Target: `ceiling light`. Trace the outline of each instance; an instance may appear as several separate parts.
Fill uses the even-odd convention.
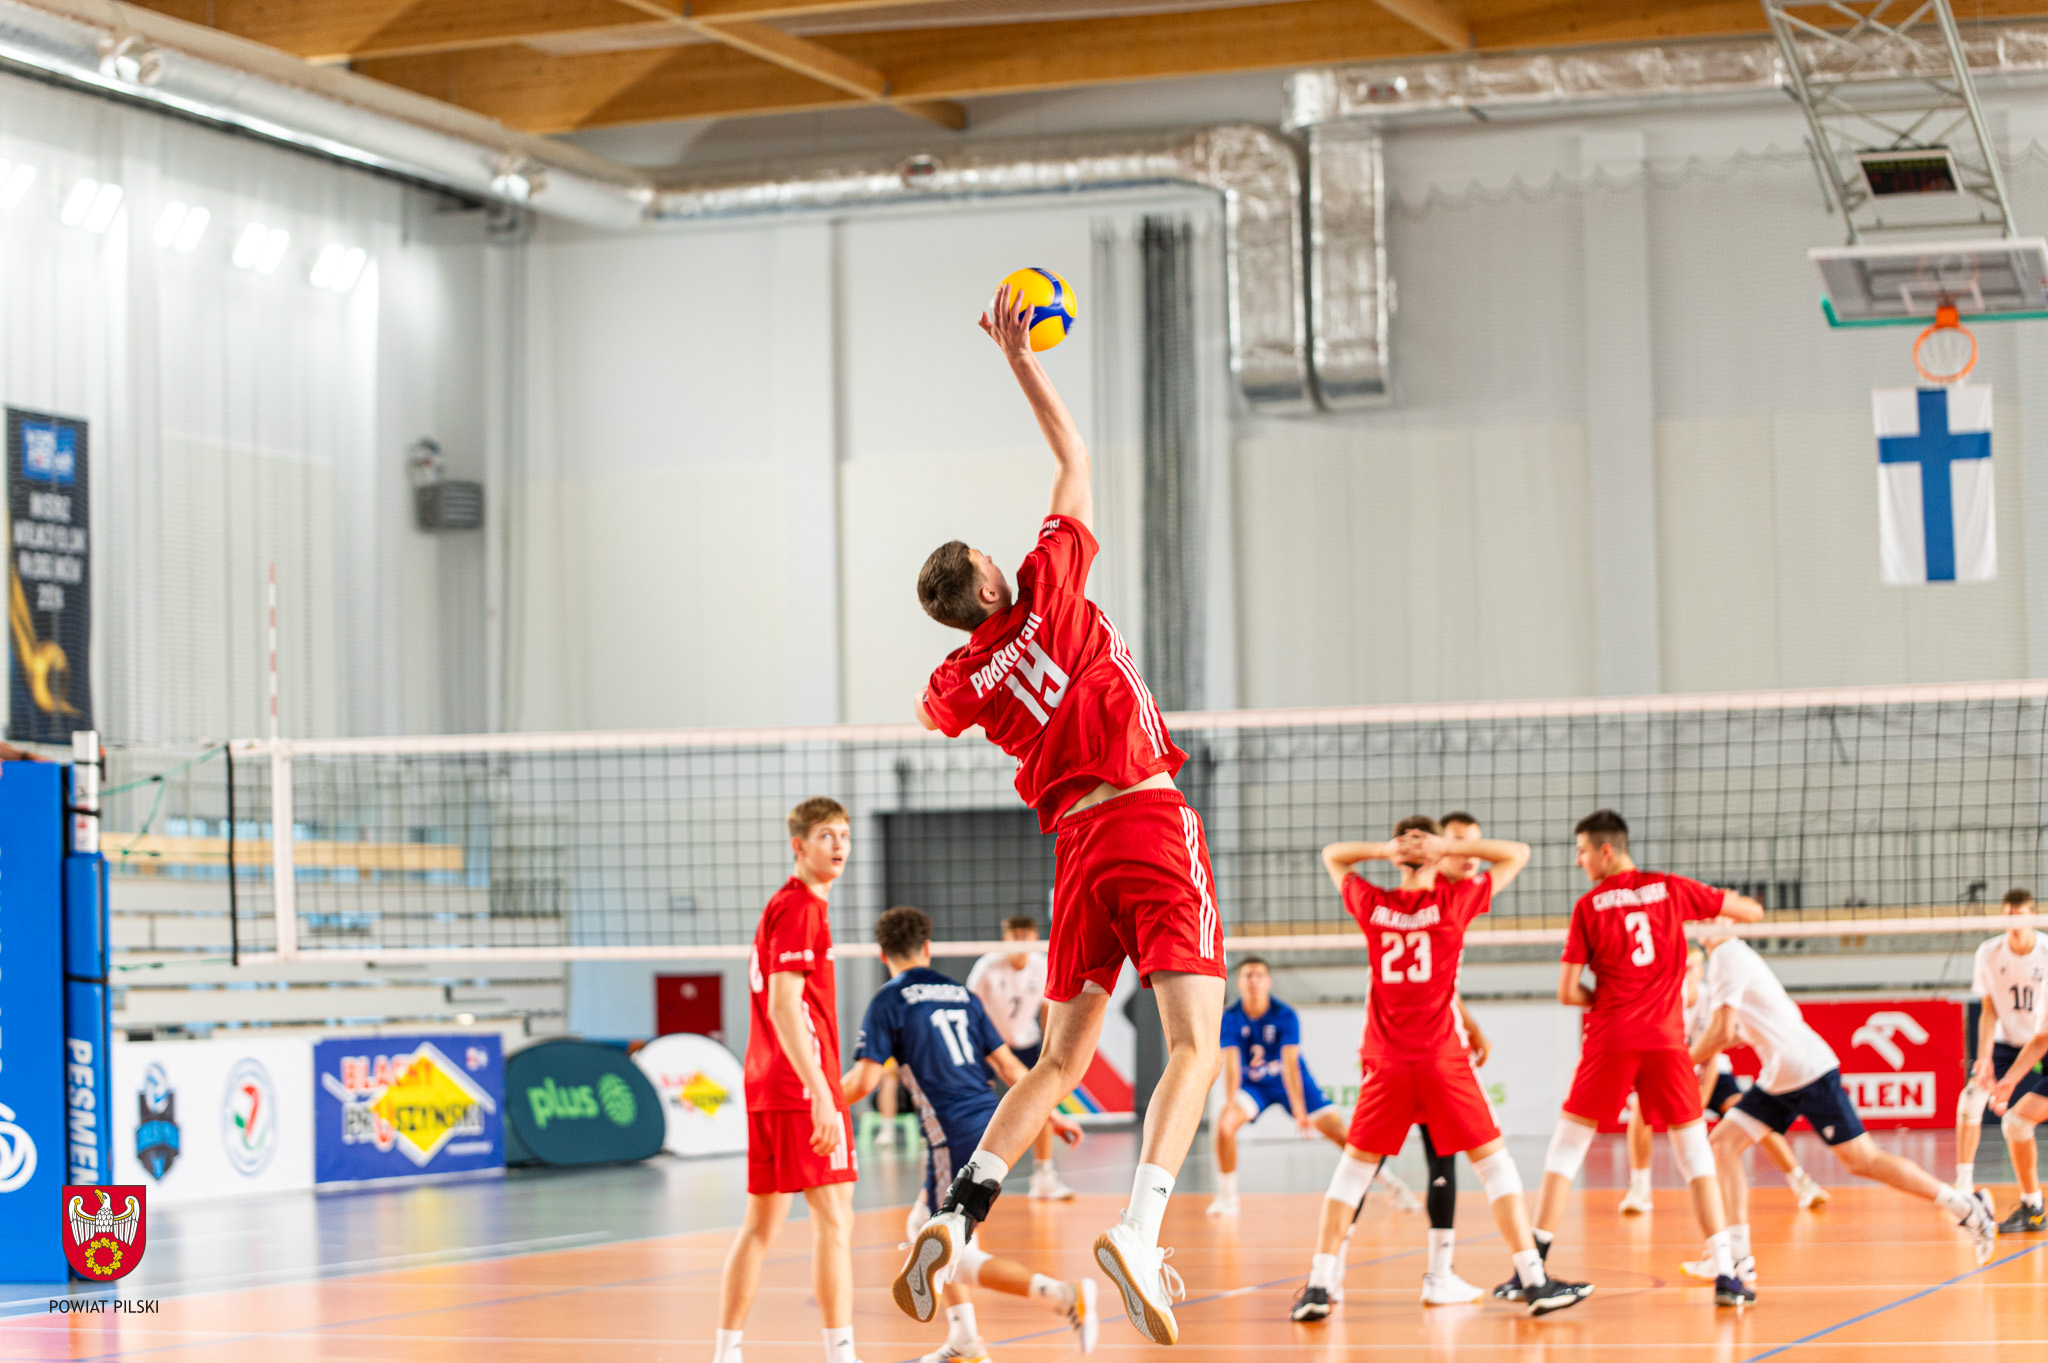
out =
[[[10,209],[18,205],[37,176],[36,167],[28,163],[13,164],[10,169],[4,162],[0,162],[0,209]]]
[[[248,226],[238,240],[232,256],[232,263],[237,267],[265,274],[273,273],[282,261],[289,241],[289,233],[283,228],[271,228],[259,223]]]
[[[162,52],[138,36],[131,35],[103,50],[100,66],[102,75],[134,85],[153,86],[162,80],[164,59]]]
[[[75,183],[60,209],[60,221],[67,226],[77,226],[81,224],[91,207],[100,187],[99,182],[90,178],[84,178]]]
[[[310,281],[314,286],[344,294],[353,289],[360,277],[367,261],[366,252],[360,248],[349,248],[334,243],[322,248],[310,274]]]
[[[110,182],[99,185],[83,215],[81,224],[87,232],[97,234],[105,232],[112,223],[119,209],[124,193],[120,185]]]
[[[524,156],[509,153],[495,161],[490,186],[492,193],[509,202],[524,204],[545,189],[546,175],[544,167]]]

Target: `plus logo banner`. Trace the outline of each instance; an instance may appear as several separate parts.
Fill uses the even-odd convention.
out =
[[[1872,393],[1879,457],[1880,558],[1882,579],[1888,586],[1940,582],[1983,582],[1995,579],[1997,566],[1992,448],[1992,390],[1986,385],[1959,385],[1954,387],[1879,389]]]

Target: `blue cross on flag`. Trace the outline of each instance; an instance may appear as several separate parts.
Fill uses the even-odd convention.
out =
[[[1887,584],[1990,581],[1996,578],[1994,491],[1991,455],[1992,389],[1981,384],[1950,387],[1879,389],[1872,394],[1880,463],[1878,468],[1882,581]]]

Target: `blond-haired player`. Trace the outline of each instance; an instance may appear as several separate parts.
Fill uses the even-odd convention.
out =
[[[2004,896],[2004,912],[2015,922],[2007,932],[1980,945],[1975,956],[1972,990],[1981,1000],[1977,1056],[1959,1108],[1957,1188],[1966,1193],[1972,1190],[1973,1162],[1986,1106],[1999,1117],[2021,1197],[2017,1207],[1998,1227],[2004,1234],[2034,1234],[2047,1230],[2034,1130],[2048,1118],[2048,1075],[2043,1072],[2042,1055],[2048,1044],[2034,1045],[2048,1028],[2048,940],[2034,928],[2035,904],[2031,891],[2015,888]]]

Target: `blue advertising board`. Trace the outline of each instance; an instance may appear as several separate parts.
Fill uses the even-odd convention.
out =
[[[64,996],[61,891],[64,816],[59,767],[44,763],[0,762],[0,1282],[65,1282],[69,1274],[61,1234],[61,1190],[66,1181],[66,1088],[63,1039]]]
[[[443,1034],[346,1038],[319,1042],[314,1049],[315,1180],[319,1183],[352,1182],[502,1169],[504,1162],[504,1064],[501,1040],[496,1034]]]

